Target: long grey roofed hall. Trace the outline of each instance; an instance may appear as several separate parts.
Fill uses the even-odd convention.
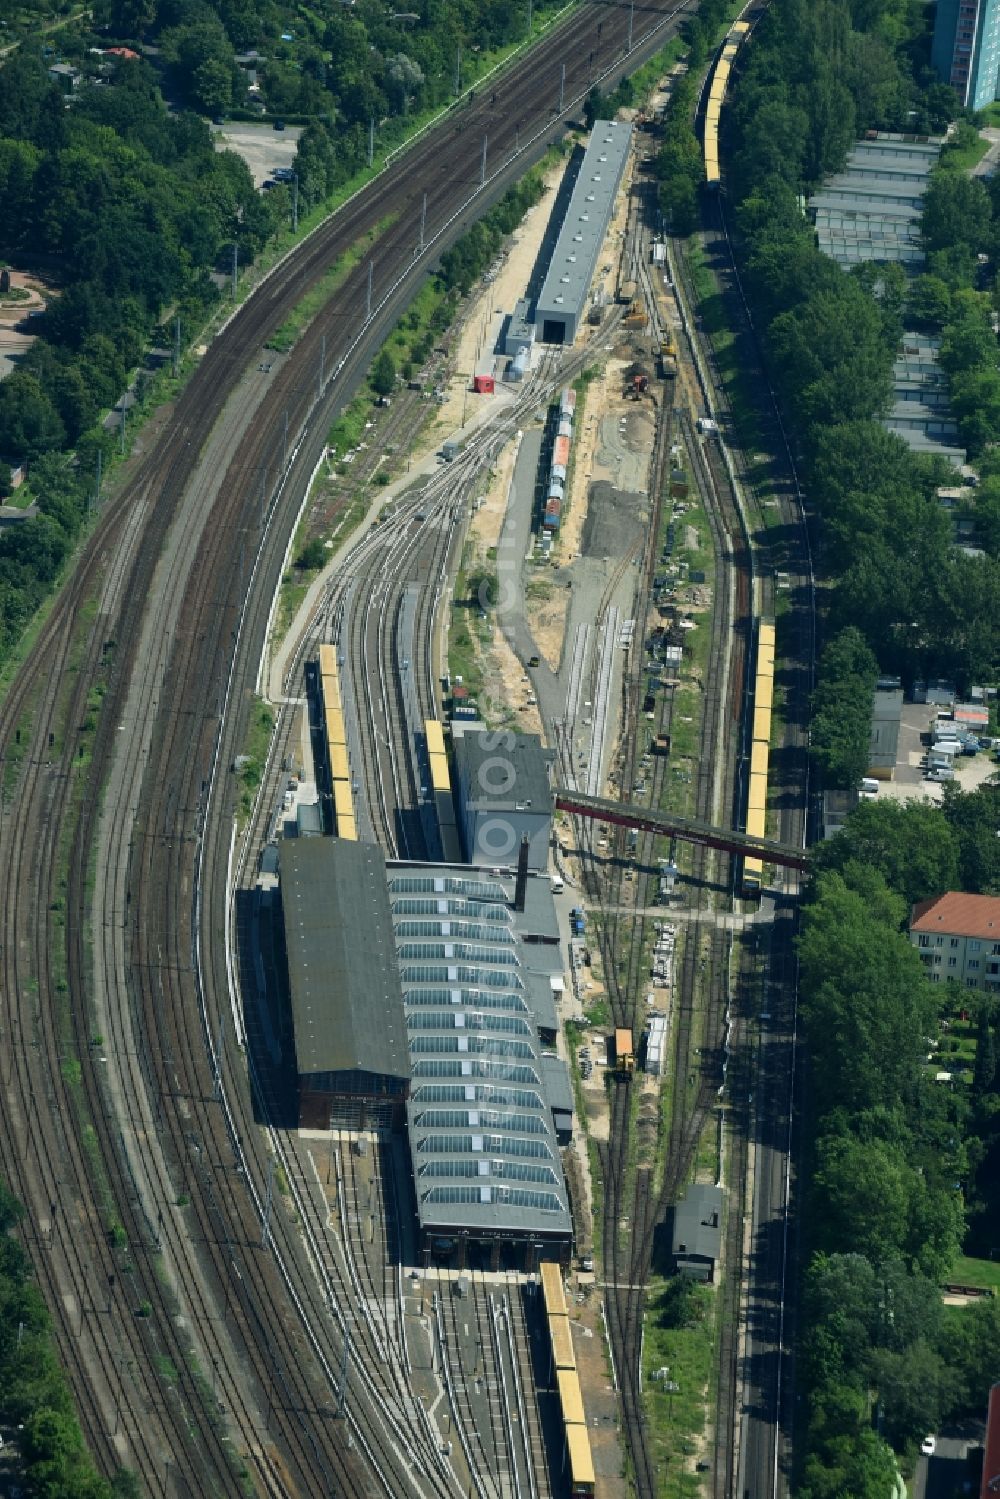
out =
[[[409,1076],[408,1046],[383,855],[375,846],[326,837],[282,842],[280,858],[280,876],[298,1072],[304,1074],[359,1071],[404,1078]]]
[[[582,319],[588,293],[628,157],[632,127],[624,123],[596,121],[536,305],[534,322],[542,340],[549,336],[558,342],[558,333],[552,325],[563,325],[563,342],[572,343]]]

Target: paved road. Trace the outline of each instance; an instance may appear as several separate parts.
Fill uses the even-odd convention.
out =
[[[922,1456],[918,1459],[912,1486],[913,1499],[953,1499],[955,1495],[973,1492],[969,1469],[968,1456],[970,1449],[984,1441],[984,1427],[980,1422],[965,1423],[951,1435],[938,1435],[935,1454],[928,1459]]]

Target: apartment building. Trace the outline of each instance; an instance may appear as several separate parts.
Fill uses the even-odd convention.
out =
[[[910,924],[910,941],[916,947],[932,982],[955,979],[965,988],[986,992],[1000,992],[1000,898],[956,892],[951,892],[913,906]]]
[[[997,98],[998,70],[1000,66],[1000,0],[938,0],[932,46],[932,63],[941,78],[955,88],[963,105],[980,110]]]

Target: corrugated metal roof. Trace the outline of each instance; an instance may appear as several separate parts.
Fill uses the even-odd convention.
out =
[[[596,120],[537,301],[535,315],[536,327],[548,317],[580,320],[629,152],[632,133],[631,124]]]
[[[409,1061],[383,854],[376,847],[342,839],[311,838],[283,842],[280,855],[280,876],[298,1070],[300,1074],[358,1071],[404,1078],[409,1077]]]

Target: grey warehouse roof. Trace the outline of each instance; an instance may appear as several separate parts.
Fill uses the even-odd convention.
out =
[[[528,806],[539,813],[553,812],[553,798],[548,773],[549,757],[537,735],[508,734],[502,736],[477,734],[465,735],[455,742],[456,767],[460,782],[468,788],[467,804],[478,809],[494,811],[524,810]]]
[[[939,156],[941,141],[880,135],[857,143],[848,158],[844,171],[827,179],[808,202],[814,213],[820,250],[844,266],[870,261],[895,261],[916,266],[925,260],[920,240],[921,204],[929,173]]]
[[[280,876],[298,1070],[300,1074],[355,1071],[406,1078],[409,1074],[406,1035],[383,855],[377,847],[345,840],[319,837],[281,843]]]
[[[547,317],[578,319],[583,309],[629,153],[632,129],[630,124],[596,120],[537,301],[535,316],[536,326]]]
[[[721,1250],[721,1230],[723,1195],[721,1187],[705,1184],[694,1184],[689,1189],[685,1197],[675,1208],[673,1231],[673,1250],[675,1255],[695,1256],[718,1260]]]
[[[466,866],[398,864],[389,866],[388,879],[410,1053],[411,1090],[406,1113],[421,1228],[447,1236],[464,1229],[488,1234],[501,1229],[569,1237],[572,1224],[552,1113],[573,1108],[565,1065],[544,1053],[538,1030],[554,1021],[549,975],[559,951],[524,943],[522,923],[531,917],[513,910],[514,881]],[[532,996],[548,991],[547,1016],[538,1013]]]

